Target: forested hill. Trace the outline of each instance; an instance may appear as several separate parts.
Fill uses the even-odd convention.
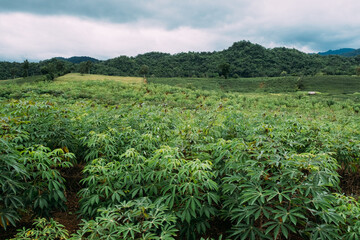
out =
[[[77,64],[78,63],[89,61],[94,62],[94,63],[99,62],[99,60],[91,57],[83,56],[73,56],[75,57],[65,58],[61,57],[57,57],[55,58],[61,60],[66,61]]]
[[[318,54],[307,54],[294,49],[282,48],[278,48],[268,49],[260,45],[245,41],[241,41],[235,43],[227,49],[221,51],[207,52],[192,52],[172,54],[153,52],[138,55],[135,57],[122,56],[104,61],[90,61],[78,63],[74,63],[55,58],[38,63],[22,64],[18,63],[0,62],[0,79],[5,79],[22,76],[25,73],[31,75],[41,74],[60,75],[69,72],[78,72],[102,74],[108,75],[139,76],[143,75],[161,77],[216,77],[220,76],[236,78],[237,77],[253,77],[291,75],[312,75],[320,73],[331,75],[351,75],[356,73],[356,69],[360,64],[360,56],[352,57],[345,57],[333,55],[325,56],[321,56]],[[26,72],[24,66],[29,66]]]
[[[321,73],[332,75],[339,74],[355,74],[355,69],[360,63],[360,57],[347,58],[339,56],[324,56],[307,54],[294,49],[280,48],[267,49],[260,45],[251,43],[247,41],[241,41],[235,43],[226,50],[215,52],[195,52],[181,53],[172,55],[164,53],[153,52],[131,57],[122,56],[98,63],[94,66],[93,71],[100,74],[123,75],[139,75],[139,70],[144,65],[148,66],[148,76],[152,75],[162,77],[217,77],[220,75],[225,75],[229,77],[247,77],[293,75],[312,75],[323,72]]]

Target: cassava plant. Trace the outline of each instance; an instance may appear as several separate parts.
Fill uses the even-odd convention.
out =
[[[148,197],[156,201],[160,196],[162,200],[177,217],[179,226],[181,233],[188,238],[195,238],[196,232],[203,233],[210,227],[209,221],[216,213],[216,205],[219,200],[217,193],[218,186],[214,180],[215,176],[211,171],[211,165],[209,161],[191,160],[185,160],[181,158],[181,154],[177,148],[173,148],[164,146],[154,152],[153,158],[146,159],[134,149],[130,149],[120,156],[119,161],[108,161],[105,159],[95,159],[83,169],[86,176],[82,181],[86,187],[80,191],[81,201],[81,213],[85,216],[97,216],[97,209],[102,208],[112,207],[123,201],[141,197]]]
[[[24,181],[28,176],[27,172],[24,165],[18,160],[21,157],[19,152],[16,149],[16,145],[1,138],[0,139],[0,205],[0,224],[5,230],[10,223],[15,226],[15,222],[19,220],[20,218],[18,211],[19,209],[24,208],[25,204],[22,194],[25,188]]]
[[[33,224],[34,228],[23,228],[18,230],[18,232],[15,237],[10,240],[31,240],[35,239],[40,240],[65,240],[69,239],[69,234],[68,232],[63,225],[56,221],[52,219],[48,220],[45,218],[39,218],[35,219]]]
[[[315,233],[319,229],[326,229],[326,233],[322,234],[320,239],[329,239],[339,235],[339,227],[343,222],[342,217],[334,210],[333,202],[337,199],[330,191],[338,187],[339,177],[336,171],[338,167],[336,160],[327,154],[291,154],[277,153],[276,149],[272,150],[254,155],[250,154],[249,159],[244,162],[229,161],[226,166],[231,173],[223,179],[223,190],[225,198],[224,205],[225,215],[234,223],[231,236],[235,239],[273,239],[290,238],[294,236],[301,236],[307,238],[311,236],[320,236]]]
[[[25,186],[24,197],[26,204],[30,206],[36,216],[50,216],[50,211],[56,209],[65,209],[66,198],[64,194],[65,188],[64,179],[57,168],[67,168],[72,166],[71,160],[74,159],[74,154],[67,152],[61,149],[56,149],[52,151],[48,148],[41,145],[27,148],[21,152],[24,166],[29,177],[25,181]]]
[[[153,202],[148,198],[140,198],[129,201],[123,201],[111,207],[98,209],[98,215],[94,220],[86,221],[84,219],[80,229],[71,239],[76,240],[85,239],[162,239],[173,240],[176,235],[178,230],[176,228],[176,218],[173,213],[171,213],[166,205],[160,199],[154,202]]]

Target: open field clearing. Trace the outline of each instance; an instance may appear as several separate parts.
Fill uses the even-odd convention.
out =
[[[213,90],[219,90],[227,92],[285,92],[308,91],[314,91],[331,94],[352,94],[360,91],[360,76],[307,76],[301,77],[289,76],[287,77],[276,77],[238,78],[234,79],[212,78],[152,78],[148,79],[148,83],[155,83],[192,89]]]
[[[118,81],[124,83],[134,83],[136,84],[143,83],[143,78],[139,77],[133,77],[115,76],[111,76],[92,74],[86,74],[74,73],[70,73],[63,76],[56,78],[56,81],[85,81],[89,80],[104,81],[109,80],[114,81]]]

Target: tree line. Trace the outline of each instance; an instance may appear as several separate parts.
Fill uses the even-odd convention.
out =
[[[55,58],[37,63],[30,63],[27,61],[20,63],[0,62],[0,79],[6,79],[26,76],[31,75],[46,75],[48,79],[52,79],[57,76],[71,72],[88,73],[110,75],[137,76],[174,77],[205,77],[209,78],[218,77],[230,78],[247,77],[265,77],[284,76],[289,75],[293,76],[324,75],[349,75],[360,74],[359,66],[360,64],[360,55],[353,57],[345,57],[332,55],[328,56],[322,56],[318,54],[310,54],[304,53],[295,49],[290,49],[282,47],[278,48],[268,49],[260,45],[252,43],[248,41],[236,42],[227,49],[221,51],[207,52],[192,52],[173,54],[153,52],[138,55],[134,57],[122,56],[103,61],[91,61],[84,57],[83,61],[74,63],[62,58]]]

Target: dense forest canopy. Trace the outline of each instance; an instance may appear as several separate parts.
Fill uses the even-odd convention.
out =
[[[146,66],[148,76],[165,77],[217,77],[221,76],[233,78],[242,77],[268,77],[290,75],[297,76],[323,74],[330,75],[351,75],[356,74],[356,70],[360,64],[360,55],[350,57],[346,57],[334,55],[322,56],[318,54],[310,54],[304,53],[295,49],[290,49],[282,47],[278,48],[268,49],[260,45],[252,43],[248,41],[235,42],[231,47],[222,51],[206,52],[192,52],[173,54],[153,52],[137,55],[136,57],[120,56],[109,60],[101,61],[87,57],[75,57],[69,59],[61,58],[55,58],[37,63],[30,63],[25,70],[25,63],[7,62],[0,62],[0,79],[5,79],[21,77],[27,73],[30,75],[36,75],[45,74],[51,79],[56,76],[71,72],[94,73],[98,74],[132,76],[142,76],[141,70]],[[86,65],[84,61],[88,62]]]

